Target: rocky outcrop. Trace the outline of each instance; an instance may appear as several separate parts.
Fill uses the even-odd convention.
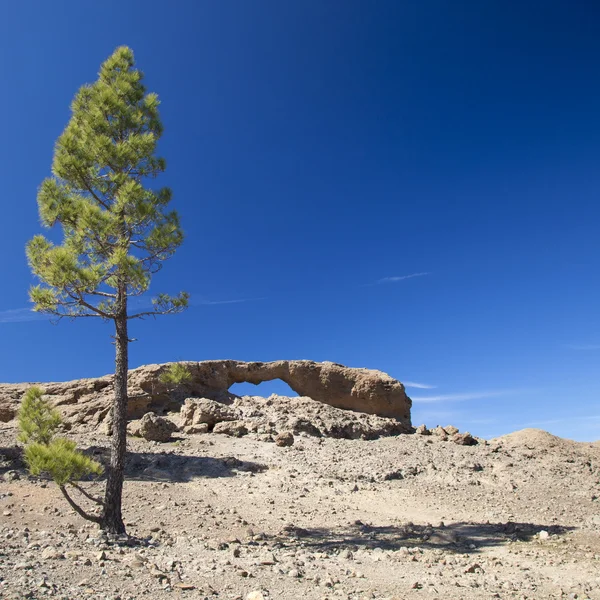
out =
[[[144,366],[130,371],[128,417],[135,420],[150,412],[161,414],[180,411],[185,398],[214,400],[222,404],[231,404],[236,397],[228,391],[234,383],[248,382],[255,384],[276,379],[284,381],[299,395],[333,407],[392,419],[395,424],[394,429],[411,430],[410,415],[411,403],[401,383],[382,372],[368,369],[352,368],[329,362],[318,363],[310,361],[241,362],[230,360],[184,362],[192,375],[191,380],[173,389],[159,381],[159,376],[168,368],[168,364]],[[68,426],[109,424],[113,390],[112,375],[99,378],[79,380],[70,382],[41,384],[47,395],[61,412]],[[0,421],[7,422],[15,417],[19,403],[29,384],[0,384]],[[197,424],[208,422],[201,418]]]

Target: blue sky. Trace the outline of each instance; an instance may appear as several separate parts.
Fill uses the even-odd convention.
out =
[[[0,111],[4,118],[0,160],[4,216],[0,247],[0,381],[59,380],[109,374],[114,364],[110,325],[84,320],[53,325],[28,311],[27,290],[31,282],[23,246],[39,229],[35,198],[38,184],[49,174],[54,142],[68,121],[70,100],[81,85],[94,80],[100,63],[120,44],[132,46],[149,89],[160,94],[165,133],[159,149],[169,165],[161,183],[172,186],[187,242],[153,281],[153,291],[190,291],[193,305],[185,314],[132,324],[131,367],[153,362],[231,358],[243,360],[310,359],[380,369],[403,381],[414,401],[413,422],[453,424],[486,438],[530,425],[582,441],[600,439],[600,278],[600,115],[598,8],[594,2],[441,2],[273,0],[171,2],[93,2],[5,2],[0,9]],[[284,391],[284,384],[261,385],[255,392]]]

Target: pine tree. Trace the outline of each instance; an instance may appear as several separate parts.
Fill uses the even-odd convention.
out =
[[[31,474],[36,476],[45,473],[49,474],[60,490],[67,501],[77,513],[86,519],[101,524],[101,516],[87,512],[76,503],[67,490],[67,484],[74,488],[87,498],[97,504],[103,506],[103,501],[94,497],[77,483],[81,478],[102,474],[103,470],[100,464],[76,449],[76,444],[64,438],[56,438],[55,433],[62,425],[62,420],[59,414],[44,397],[44,392],[38,385],[28,389],[22,401],[18,416],[19,432],[19,440],[25,444],[25,460]]]
[[[121,511],[126,437],[128,354],[128,322],[132,319],[180,312],[187,306],[188,296],[184,291],[177,296],[159,294],[148,308],[132,313],[128,308],[128,298],[145,294],[149,288],[151,277],[183,242],[183,235],[176,212],[167,209],[171,198],[171,189],[151,187],[150,182],[165,170],[165,160],[155,155],[157,143],[162,133],[157,94],[146,93],[142,74],[135,66],[133,53],[128,47],[120,47],[102,64],[97,82],[80,88],[71,106],[72,116],[55,147],[51,176],[42,182],[37,199],[42,224],[49,228],[59,224],[63,235],[62,243],[58,246],[39,234],[27,244],[27,255],[32,271],[42,283],[29,289],[35,310],[59,318],[98,318],[114,322],[116,354],[114,383],[113,432],[103,509],[100,526],[111,533],[125,533]]]

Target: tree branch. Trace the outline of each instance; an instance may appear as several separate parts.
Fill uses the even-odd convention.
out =
[[[113,316],[95,307],[89,303],[84,300],[81,292],[76,291],[72,293],[68,290],[66,290],[67,295],[77,302],[79,304],[87,308],[98,315],[105,319],[109,320],[114,318]],[[80,315],[72,315],[74,318]]]
[[[86,292],[86,294],[90,295],[103,296],[101,297],[115,298],[116,300],[117,295],[115,294],[99,291],[88,291],[90,292]]]
[[[80,170],[78,169],[79,174],[82,182],[85,188],[94,198],[98,203],[106,209],[109,210],[109,205],[98,197],[98,196],[93,190],[93,189],[87,182],[84,175],[82,175]]]
[[[101,523],[101,518],[95,515],[90,514],[84,511],[80,506],[75,503],[68,493],[64,485],[59,485],[59,488],[65,498],[74,511],[78,513],[83,518],[92,522],[99,524]]]
[[[90,494],[83,488],[77,484],[73,482],[70,482],[72,486],[76,489],[83,495],[90,500],[99,505],[103,507],[104,507],[104,502],[100,499],[95,497]]]
[[[129,315],[127,318],[129,319],[140,318],[147,316],[155,316],[171,314],[176,314],[183,311],[186,307],[176,307],[160,311],[147,311],[138,313],[133,315]]]

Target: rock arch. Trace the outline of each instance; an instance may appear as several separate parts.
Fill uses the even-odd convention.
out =
[[[306,396],[334,407],[394,418],[410,427],[410,411],[412,403],[401,383],[383,372],[369,369],[353,368],[330,362],[319,363],[305,360],[262,362],[244,362],[229,360],[205,361],[197,363],[186,363],[192,374],[191,391],[196,395],[217,399],[222,398],[233,384],[246,382],[256,384],[276,379],[282,380],[300,396]]]
[[[408,431],[411,426],[411,401],[400,382],[380,371],[349,367],[329,362],[320,363],[304,360],[264,362],[244,362],[227,360],[197,362],[185,362],[192,376],[191,381],[172,391],[161,383],[159,377],[169,364],[142,366],[129,372],[129,394],[128,413],[130,418],[138,418],[149,411],[178,410],[185,397],[203,397],[226,402],[232,397],[228,390],[232,384],[247,382],[256,384],[279,378],[298,394],[334,407],[396,419]],[[96,425],[108,419],[113,395],[113,376],[68,382],[42,384],[47,395],[59,409],[69,425]],[[15,417],[21,399],[29,384],[0,384],[0,422],[7,422]]]

